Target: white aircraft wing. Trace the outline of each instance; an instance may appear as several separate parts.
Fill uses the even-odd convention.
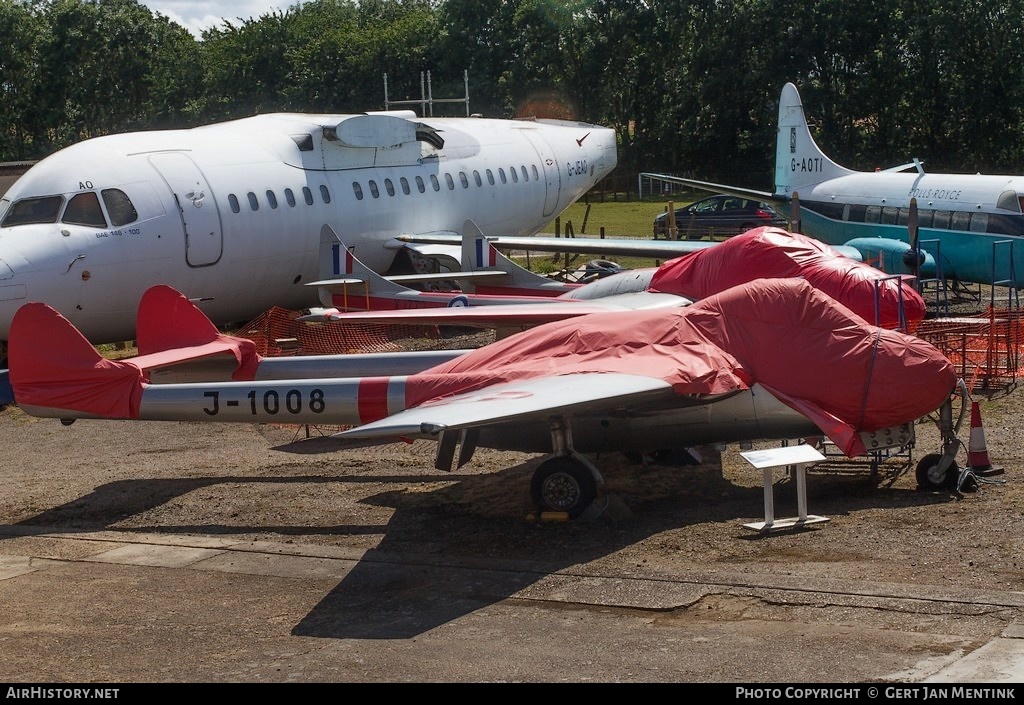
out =
[[[516,249],[534,251],[563,252],[617,256],[650,257],[660,259],[670,259],[718,245],[722,241],[692,240],[668,240],[621,238],[613,239],[570,237],[530,236],[521,237],[503,236],[488,236],[487,241],[497,249]],[[411,243],[453,244],[458,238],[445,235],[400,235],[396,239]],[[863,255],[856,247],[840,245],[830,246],[845,256],[858,261],[864,261]]]
[[[661,240],[622,238],[611,239],[572,237],[527,236],[523,237],[501,236],[487,236],[488,242],[499,250],[518,249],[534,251],[567,252],[613,256],[629,256],[659,258],[673,258],[719,244],[715,241],[695,240]],[[459,238],[446,235],[418,235],[410,234],[397,236],[398,240],[410,243],[459,244]]]
[[[575,299],[565,300],[537,297],[537,302],[494,306],[480,305],[353,311],[340,311],[333,309],[298,317],[304,322],[344,321],[352,322],[420,325],[448,325],[487,328],[515,326],[532,326],[573,317],[606,312],[663,308],[673,308],[689,305],[691,300],[672,294],[644,291],[609,296],[590,300]]]
[[[551,301],[539,300],[538,304],[518,304],[494,306],[469,306],[435,307],[358,311],[340,311],[333,309],[298,317],[302,321],[311,322],[342,321],[349,322],[418,325],[450,325],[488,328],[512,325],[532,326],[577,316],[614,311],[628,310],[624,307],[597,304],[593,302]]]
[[[697,240],[666,240],[622,238],[606,239],[598,238],[534,236],[517,237],[507,236],[488,236],[487,241],[499,250],[514,249],[549,252],[565,252],[611,256],[649,257],[659,259],[670,259],[720,244],[720,241]],[[400,235],[396,239],[410,243],[455,244],[458,240],[457,236],[432,235]],[[863,261],[863,254],[857,248],[841,245],[831,245],[840,253],[857,261]]]
[[[663,174],[643,172],[639,176],[659,180],[713,193],[719,193],[749,199],[779,204],[785,204],[789,199],[770,192],[710,182]]]
[[[454,271],[452,272],[439,272],[422,274],[379,276],[379,280],[386,281],[405,286],[410,284],[470,280],[496,280],[508,277],[508,273],[501,271]],[[316,287],[338,288],[343,286],[364,285],[370,283],[366,278],[354,277],[341,277],[308,282],[305,286]]]
[[[526,418],[546,417],[563,413],[618,408],[628,405],[660,399],[667,400],[677,398],[670,384],[663,379],[620,373],[581,373],[550,376],[495,385],[431,402],[393,414],[383,419],[334,434],[338,437],[372,438],[406,436],[433,436],[445,430],[487,425]]]

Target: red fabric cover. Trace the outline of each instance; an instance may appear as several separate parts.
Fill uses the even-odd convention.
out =
[[[36,302],[22,305],[12,320],[9,344],[9,372],[16,404],[76,410],[109,418],[136,418],[149,370],[214,355],[232,354],[238,365],[231,378],[238,380],[252,379],[260,360],[254,341],[224,335],[187,299],[173,288],[158,285],[147,291],[140,302],[137,325],[139,356],[120,360],[106,360],[71,323],[48,305]]]
[[[875,323],[876,280],[889,276],[870,265],[844,256],[826,244],[798,233],[791,233],[776,227],[760,227],[730,238],[716,246],[693,252],[666,262],[656,271],[649,290],[679,295],[693,299],[702,299],[742,283],[759,278],[802,277],[852,310],[870,323]],[[914,332],[926,313],[926,303],[913,286],[894,277],[878,283],[878,325],[892,329],[899,328],[899,305],[901,295],[907,329]]]
[[[406,393],[408,406],[501,382],[578,372],[618,372],[660,377],[670,382],[679,395],[710,395],[748,388],[758,381],[786,404],[808,416],[849,458],[866,453],[858,434],[915,420],[939,408],[953,390],[957,379],[953,366],[935,347],[919,338],[870,325],[841,304],[802,279],[760,279],[677,309],[600,313],[547,324],[494,343],[407,379]]]
[[[12,320],[9,343],[9,373],[16,403],[23,405],[82,410],[105,417],[132,418],[140,402],[144,377],[141,369],[123,361],[107,360],[62,316],[46,304],[33,302],[20,307]]]

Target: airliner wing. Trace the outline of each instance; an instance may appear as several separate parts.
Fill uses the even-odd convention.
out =
[[[621,238],[613,239],[573,237],[569,238],[537,236],[514,237],[510,236],[488,236],[488,243],[499,249],[521,249],[533,251],[568,252],[599,255],[648,257],[655,258],[673,258],[719,244],[714,241],[686,240],[679,241]],[[410,243],[459,244],[459,237],[444,235],[400,235],[396,239]]]
[[[623,238],[613,239],[596,238],[531,236],[522,237],[494,236],[487,239],[493,247],[500,249],[517,249],[533,251],[564,252],[618,256],[649,257],[659,259],[671,259],[719,245],[722,241],[690,240],[658,240]],[[458,241],[456,236],[438,235],[401,235],[396,239],[412,243],[454,244]],[[864,261],[864,256],[858,248],[842,245],[832,245],[833,249],[854,261]]]
[[[772,202],[778,204],[787,204],[789,199],[770,192],[743,188],[743,187],[732,186],[658,173],[645,173],[639,173],[639,176],[659,180],[713,193],[718,193],[761,201]]]
[[[492,385],[482,389],[447,397],[396,413],[383,419],[340,432],[337,437],[373,438],[403,436],[433,436],[445,430],[482,426],[528,418],[546,417],[566,413],[577,413],[602,409],[610,410],[638,403],[658,400],[679,401],[670,383],[662,379],[622,373],[580,373],[548,376]]]

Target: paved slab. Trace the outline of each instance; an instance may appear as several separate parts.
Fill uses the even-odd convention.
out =
[[[807,614],[835,609],[914,614],[926,625],[965,599],[965,593],[923,595],[888,584],[843,595],[830,582],[746,581],[719,571],[711,583],[689,575],[645,577],[588,573],[586,565],[551,573],[510,561],[492,560],[489,565],[293,543],[232,542],[214,537],[165,537],[131,532],[55,533],[23,526],[0,536],[0,551],[40,549],[0,556],[0,644],[0,682],[269,682],[292,681],[457,682],[763,682],[1020,683],[1024,677],[1024,628],[1014,621],[994,638],[981,640],[925,626],[920,632],[884,629],[884,619],[861,630],[809,620]],[[1024,607],[1024,596],[1009,592],[984,594],[981,612],[1015,613]],[[781,619],[767,610],[770,605],[787,605],[789,619]]]

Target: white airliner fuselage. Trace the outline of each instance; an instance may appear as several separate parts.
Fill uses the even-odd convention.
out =
[[[468,219],[486,234],[533,235],[593,186],[617,164],[614,131],[591,124],[549,120],[502,120],[478,118],[417,118],[410,110],[358,115],[269,114],[187,130],[153,131],[104,136],[73,145],[37,163],[0,200],[0,340],[6,341],[12,314],[26,301],[48,302],[94,343],[133,340],[138,303],[144,291],[156,284],[168,284],[197,301],[214,323],[244,322],[273,306],[296,308],[318,305],[318,290],[306,285],[320,277],[320,228],[329,224],[377,272],[387,271],[405,244],[394,239],[402,234],[461,233]]]
[[[655,175],[664,180],[713,191],[787,204],[800,203],[800,231],[828,243],[858,249],[863,260],[888,273],[1024,287],[1024,176],[944,173],[926,173],[920,161],[879,171],[855,171],[841,166],[824,154],[812,137],[797,87],[787,82],[780,94],[774,192],[766,192],[678,177]],[[913,209],[917,214],[916,240],[908,227]],[[915,271],[914,261],[921,261],[919,271]],[[915,257],[907,253],[916,248]]]
[[[888,240],[894,245],[909,245],[907,227],[911,198],[917,202],[920,247],[939,263],[938,275],[974,282],[989,283],[1012,279],[1014,287],[1024,284],[1024,213],[1024,176],[944,173],[925,173],[921,162],[873,172],[858,172],[839,165],[822,153],[811,136],[799,94],[793,84],[787,84],[781,92],[775,178],[775,197],[789,198],[798,193],[803,230],[829,243],[869,247],[872,239]],[[900,249],[863,251],[869,259],[891,254],[886,270],[900,272],[901,258],[891,256]]]

